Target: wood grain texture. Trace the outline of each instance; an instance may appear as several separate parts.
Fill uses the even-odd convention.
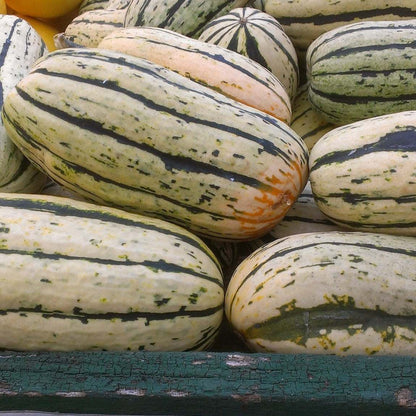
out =
[[[0,357],[0,411],[28,410],[49,412],[121,414],[198,415],[206,414],[219,415],[316,415],[324,410],[326,415],[345,415],[349,414],[372,415],[416,415],[416,358],[395,356],[391,357],[372,357],[352,356],[348,357],[299,355],[271,355],[229,352],[169,353],[142,352],[120,353],[103,352],[97,353],[31,353],[1,352]]]

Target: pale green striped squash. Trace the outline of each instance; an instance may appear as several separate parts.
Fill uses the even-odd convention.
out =
[[[215,256],[201,240],[182,228],[166,222],[67,198],[31,194],[0,194],[1,241],[0,254],[0,347],[5,349],[46,351],[105,350],[148,350],[169,351],[206,349],[212,344],[222,321],[224,292],[221,269]]]
[[[226,13],[235,8],[244,6],[248,0],[214,0],[206,1],[184,0],[131,0],[125,18],[125,27],[136,26],[140,26],[159,27],[169,29],[187,36],[197,38],[203,28],[210,20]]]
[[[228,13],[210,21],[204,28],[199,37],[202,41],[218,45],[236,52],[248,57],[262,65],[275,75],[285,87],[289,95],[293,99],[296,93],[299,82],[299,69],[296,51],[292,42],[276,19],[270,15],[250,7],[234,8]]]
[[[339,1],[317,0],[297,0],[293,1],[283,0],[254,0],[253,6],[275,17],[283,27],[285,31],[291,39],[299,53],[303,55],[312,41],[322,34],[338,27],[361,21],[400,20],[405,20],[416,18],[416,3],[412,0],[345,0]]]
[[[319,37],[309,46],[306,57],[307,75],[309,82],[308,96],[312,106],[328,120],[336,124],[346,124],[363,119],[396,112],[416,109],[416,20],[402,21],[363,22],[347,25],[327,32]]]
[[[0,15],[0,110],[7,95],[22,78],[27,75],[34,63],[47,52],[46,47],[40,36],[27,22],[13,15]],[[46,176],[32,165],[28,161],[8,136],[2,121],[0,119],[0,192],[39,192],[46,182]]]
[[[271,116],[240,103],[147,60],[110,51],[84,48],[57,50],[36,64],[29,75],[8,95],[3,108],[3,120],[10,136],[32,162],[43,169],[54,181],[99,203],[172,221],[208,238],[235,240],[254,239],[264,234],[282,219],[305,185],[308,173],[308,151],[302,139],[284,123]]]
[[[78,15],[92,10],[113,9],[123,9],[128,7],[130,0],[83,0],[80,5]]]
[[[416,356],[416,239],[411,237],[359,232],[347,232],[331,231],[299,234],[277,240],[263,246],[240,263],[230,280],[225,296],[225,313],[234,330],[238,332],[253,351],[282,353],[386,355],[395,354]]]
[[[333,129],[321,138],[312,149],[310,156],[310,183],[317,204],[323,213],[334,222],[348,228],[367,231],[416,236],[416,111],[408,111],[371,118]]]
[[[105,9],[95,9],[87,11],[77,16],[68,24],[63,33],[58,35],[58,43],[56,42],[57,49],[66,47],[65,42],[69,45],[76,45],[82,47],[96,47],[103,38],[115,30],[124,27],[124,21],[126,12],[126,8],[116,9],[103,8]]]
[[[109,1],[110,0],[82,0],[79,7],[79,11],[78,14],[80,14],[93,10],[101,10],[107,8]]]

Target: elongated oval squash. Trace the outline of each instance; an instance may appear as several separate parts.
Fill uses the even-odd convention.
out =
[[[103,38],[114,31],[123,27],[126,10],[124,9],[106,9],[96,9],[85,12],[75,17],[67,26],[61,35],[67,43],[85,47],[96,47]]]
[[[194,82],[172,71],[143,59],[110,51],[77,48],[55,51],[36,64],[29,75],[8,95],[3,108],[3,120],[11,138],[35,164],[47,172],[53,180],[94,201],[169,220],[184,226],[203,236],[221,239],[244,240],[255,238],[265,233],[282,219],[306,183],[308,171],[308,151],[302,140],[285,123]]]
[[[109,9],[123,9],[128,7],[130,0],[83,0],[80,5],[78,13],[80,15],[88,11],[96,10]]]
[[[412,0],[345,0],[339,1],[317,0],[298,0],[294,1],[282,0],[254,0],[254,6],[272,15],[279,21],[301,55],[305,53],[309,45],[320,35],[338,27],[361,21],[398,20],[414,19],[416,15],[416,3]]]
[[[367,119],[331,130],[318,141],[312,149],[310,157],[310,179],[312,191],[317,204],[323,213],[334,222],[349,228],[369,231],[416,236],[416,110]]]
[[[358,232],[333,232],[300,234],[280,239],[263,246],[240,263],[230,280],[225,297],[225,312],[234,329],[239,332],[251,349],[262,352],[297,353],[384,355],[391,354],[416,355],[416,246],[414,237],[396,236]]]
[[[187,36],[197,38],[204,26],[212,19],[218,16],[225,14],[233,8],[244,6],[248,0],[214,0],[206,1],[184,0],[131,0],[126,12],[125,23],[125,27],[138,26],[160,27],[168,29]]]
[[[299,69],[296,51],[292,42],[276,19],[270,15],[250,7],[241,7],[232,10],[226,14],[210,21],[204,28],[199,37],[202,41],[218,45],[237,52],[254,60],[272,72],[284,86],[291,99],[295,96],[299,81]]]
[[[167,29],[148,27],[133,27],[114,31],[100,42],[97,47],[120,52],[146,59],[163,66],[236,100],[265,112],[289,124],[291,119],[291,105],[290,98],[283,84],[268,70],[256,62],[234,51],[182,35]]]
[[[45,44],[40,36],[28,22],[14,15],[0,15],[0,110],[7,95],[22,78],[27,75],[30,69],[37,60],[47,52]],[[3,122],[0,119],[0,192],[39,192],[46,182],[46,177],[27,160],[7,135]]]
[[[408,110],[416,110],[416,19],[404,21],[362,22],[343,26],[323,34],[309,46],[306,57],[307,75],[309,82],[308,98],[313,107],[332,123],[339,124],[346,124],[363,119]]]
[[[185,230],[166,222],[66,198],[38,195],[0,194],[1,237],[0,260],[0,348],[26,350],[173,350],[205,349],[213,342],[223,316],[223,290],[222,273],[216,258],[202,241]]]
[[[92,10],[101,10],[107,8],[109,1],[110,0],[82,0],[79,7],[79,11],[78,13],[79,15]]]

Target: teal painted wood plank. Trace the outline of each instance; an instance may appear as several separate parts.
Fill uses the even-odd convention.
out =
[[[102,352],[80,353],[34,353],[2,352],[0,356],[0,411],[30,410],[69,413],[85,413],[167,415],[303,415],[324,415],[349,415],[353,413],[363,415],[416,415],[416,357],[367,357],[355,356],[343,357],[329,356],[262,354],[221,352],[179,353],[132,352],[124,353]]]

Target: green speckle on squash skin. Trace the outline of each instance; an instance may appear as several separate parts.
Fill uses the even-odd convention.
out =
[[[361,257],[353,254],[348,254],[349,260],[350,262],[357,263],[362,262],[365,260]]]
[[[289,286],[294,284],[295,283],[295,279],[292,280],[283,286],[283,288],[285,288]]]
[[[258,293],[258,292],[264,288],[263,282],[262,284],[258,285],[255,290],[254,294]]]
[[[172,298],[165,297],[161,297],[163,296],[157,294],[155,295],[154,296],[154,301],[153,301],[156,305],[159,308],[167,304],[168,304],[171,299]]]
[[[198,300],[199,296],[200,295],[196,293],[192,293],[188,298],[189,303],[192,304],[196,304]]]

